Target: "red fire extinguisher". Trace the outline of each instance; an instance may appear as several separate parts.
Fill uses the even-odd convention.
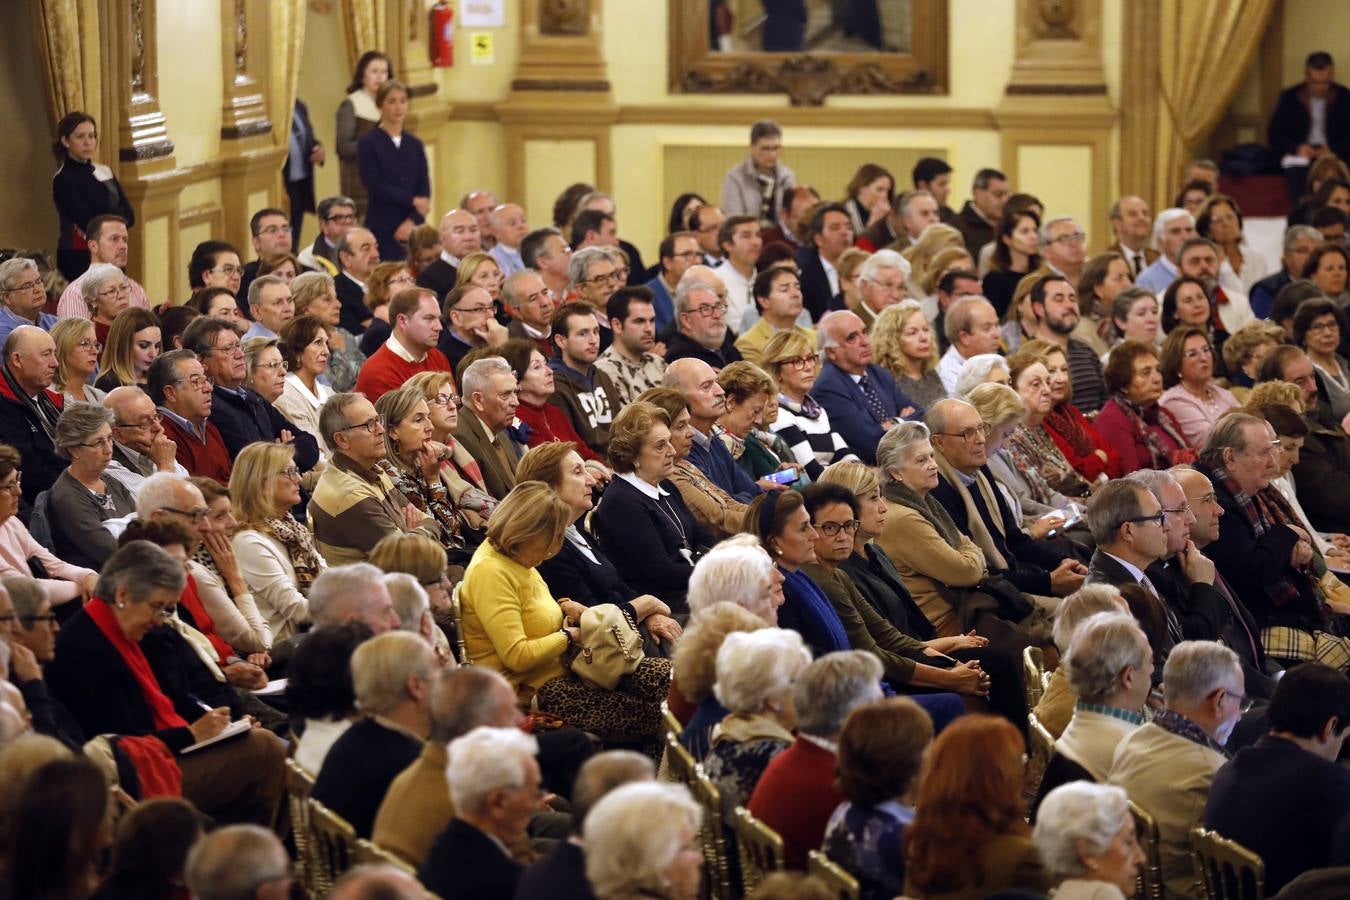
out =
[[[454,11],[451,3],[442,0],[438,0],[430,10],[430,62],[435,67],[454,67]]]

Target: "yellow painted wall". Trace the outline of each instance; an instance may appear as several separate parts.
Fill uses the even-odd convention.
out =
[[[1047,218],[1063,215],[1071,216],[1088,232],[1090,245],[1101,246],[1110,241],[1094,240],[1104,237],[1105,224],[1094,228],[1090,206],[1093,183],[1091,175],[1091,150],[1086,147],[1028,144],[1018,147],[1018,171],[1022,174],[1017,189],[1036,195],[1044,203]]]
[[[1338,81],[1344,84],[1350,69],[1350,4],[1342,0],[1284,0],[1282,68],[1286,85],[1297,83],[1303,79],[1303,65],[1307,55],[1314,50],[1324,50],[1332,54],[1339,64]]]
[[[162,2],[157,5],[159,95],[161,110],[168,123],[169,135],[175,145],[175,158],[179,166],[186,166],[212,159],[219,154],[223,74],[220,0],[193,0],[193,2]]]
[[[56,170],[56,163],[48,150],[52,132],[45,103],[44,76],[38,60],[33,39],[32,3],[17,3],[9,10],[5,27],[0,29],[0,108],[6,110],[4,126],[0,130],[0,201],[0,247],[26,249],[48,248],[54,253],[59,221],[52,201],[51,178]]]

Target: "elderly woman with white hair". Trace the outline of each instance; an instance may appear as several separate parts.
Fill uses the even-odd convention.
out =
[[[767,629],[748,633],[732,633],[726,637],[717,653],[714,695],[729,712],[712,731],[711,747],[703,761],[707,774],[719,790],[727,810],[746,803],[770,759],[792,743],[796,717],[792,694],[796,677],[811,663],[811,654],[798,633],[781,629]]]
[[[80,288],[82,297],[89,310],[89,317],[94,324],[97,340],[106,346],[113,319],[130,306],[131,292],[125,273],[114,264],[99,263],[91,266],[80,279]]]
[[[53,485],[48,502],[48,517],[57,556],[76,566],[98,570],[117,548],[116,537],[103,523],[131,515],[135,510],[135,498],[117,479],[103,477],[112,458],[113,444],[112,433],[113,413],[105,407],[82,403],[67,405],[57,422],[54,443],[58,454],[70,462]]]
[[[603,797],[589,812],[585,824],[586,875],[598,900],[641,900],[648,897],[664,900],[694,900],[698,897],[703,866],[699,832],[703,812],[683,785],[640,783],[621,786]]]
[[[479,727],[449,743],[446,774],[455,816],[436,839],[416,875],[423,885],[443,898],[504,898],[513,896],[524,867],[509,854],[526,843],[529,819],[540,808],[541,774],[536,757],[539,750],[537,739],[515,727]]]
[[[961,365],[952,394],[953,397],[967,398],[976,387],[985,383],[1009,384],[1010,380],[1006,358],[996,352],[972,356]]]
[[[676,646],[672,660],[675,674],[667,700],[668,708],[684,726],[679,741],[697,759],[705,758],[709,750],[713,730],[729,712],[713,692],[716,679],[716,657],[725,639],[732,633],[756,631],[773,626],[745,608],[734,603],[722,601],[707,606],[693,618]]]
[[[1118,787],[1076,781],[1059,786],[1048,794],[1040,807],[1032,837],[1046,871],[1059,883],[1053,892],[1054,900],[1121,900],[1134,895],[1139,867],[1146,861],[1137,841],[1135,825],[1125,791]]]
[[[439,664],[443,666],[454,662],[448,639],[436,625],[431,613],[428,593],[413,575],[402,572],[386,573],[382,580],[388,592],[395,612],[399,619],[399,630],[419,635],[432,646]]]
[[[1054,615],[1053,639],[1061,658],[1066,657],[1075,629],[1086,619],[1098,613],[1129,613],[1128,606],[1117,588],[1108,584],[1086,584],[1062,600]],[[1057,739],[1062,734],[1072,717],[1078,698],[1066,675],[1064,666],[1058,666],[1052,671],[1043,695],[1033,711],[1042,725]]]

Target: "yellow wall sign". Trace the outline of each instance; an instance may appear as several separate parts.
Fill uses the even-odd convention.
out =
[[[494,60],[494,35],[490,32],[470,32],[470,63],[477,65],[492,64]]]

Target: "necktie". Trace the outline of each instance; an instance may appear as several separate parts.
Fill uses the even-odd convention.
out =
[[[1224,597],[1228,604],[1233,616],[1241,627],[1243,633],[1246,637],[1252,653],[1252,659],[1254,663],[1260,660],[1260,652],[1255,638],[1248,626],[1235,598],[1222,576],[1216,570],[1215,575],[1214,586]]]
[[[1133,267],[1135,280],[1136,280],[1144,268],[1144,258],[1142,254],[1136,252],[1133,255]]]
[[[864,374],[860,379],[858,383],[869,411],[879,424],[887,418],[881,397],[872,384],[868,375]]]
[[[1174,644],[1181,642],[1184,638],[1180,624],[1176,617],[1174,612],[1156,589],[1148,577],[1144,575],[1139,583],[1159,604],[1166,616],[1167,622],[1168,635]]]
[[[498,434],[492,443],[497,457],[502,466],[508,482],[514,488],[515,482],[514,466],[511,461],[511,455],[506,446],[505,432]]]

